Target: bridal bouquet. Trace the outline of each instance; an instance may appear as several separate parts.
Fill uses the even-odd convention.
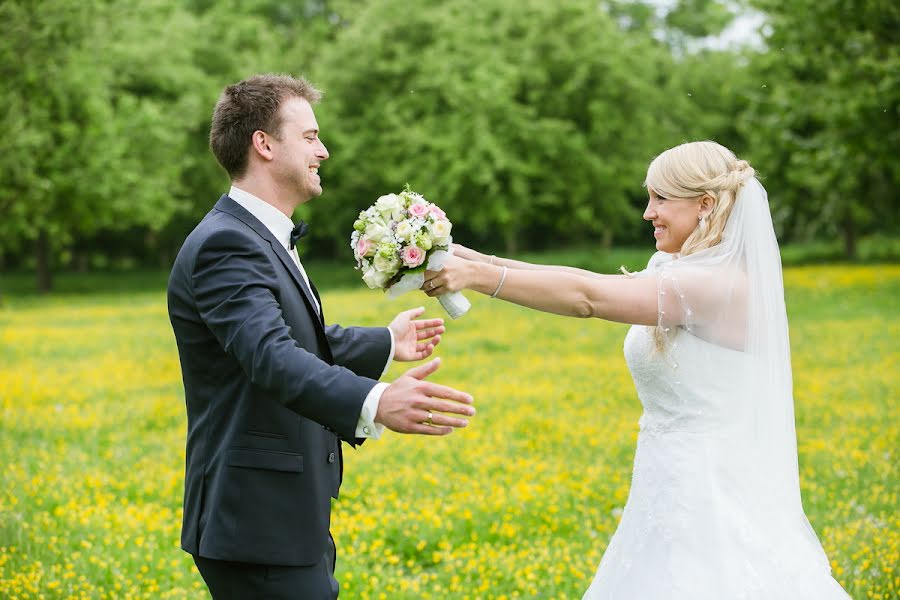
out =
[[[392,298],[422,287],[425,270],[440,271],[446,258],[451,254],[451,224],[443,210],[406,186],[403,192],[381,196],[371,207],[360,213],[351,236],[351,246],[364,282],[372,289],[384,289]],[[465,314],[471,305],[459,291],[438,296],[439,302],[451,318],[455,319]]]

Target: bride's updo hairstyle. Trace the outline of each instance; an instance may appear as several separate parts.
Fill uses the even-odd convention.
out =
[[[698,141],[687,143],[668,149],[656,157],[650,164],[644,185],[654,189],[658,195],[669,198],[698,198],[705,194],[713,199],[713,208],[709,215],[698,223],[697,227],[685,241],[678,255],[685,256],[716,245],[721,241],[727,221],[738,194],[745,181],[754,176],[755,172],[747,161],[737,159],[734,153],[718,143],[710,141]]]

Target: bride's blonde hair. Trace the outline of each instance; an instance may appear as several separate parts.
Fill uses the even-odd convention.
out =
[[[738,159],[733,152],[718,143],[710,141],[697,141],[679,145],[665,151],[652,160],[649,166],[644,184],[656,191],[659,196],[670,198],[699,198],[707,194],[712,200],[712,209],[706,217],[698,222],[697,226],[684,242],[677,256],[686,256],[714,246],[721,243],[727,222],[741,189],[746,181],[755,175],[755,171],[747,161]],[[661,328],[655,327],[653,334],[656,348],[661,351],[665,345],[665,336]]]
[[[738,159],[730,150],[713,141],[697,141],[674,146],[659,155],[650,163],[644,185],[654,189],[659,196],[679,198],[698,198],[706,194],[713,200],[712,210],[684,242],[678,255],[685,256],[718,244],[722,239],[726,224],[739,192],[745,181],[754,176],[755,171],[747,161]]]

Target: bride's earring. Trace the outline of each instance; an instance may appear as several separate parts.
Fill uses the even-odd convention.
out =
[[[700,215],[699,220],[698,227],[701,233],[706,233],[706,232],[708,225],[706,218],[707,217]]]

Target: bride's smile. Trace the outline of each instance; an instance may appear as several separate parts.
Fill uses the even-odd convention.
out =
[[[643,215],[644,219],[651,222],[654,228],[653,234],[656,241],[656,249],[668,253],[677,253],[682,247],[687,239],[700,223],[700,217],[705,214],[704,204],[700,198],[682,198],[667,196],[648,186],[648,203]]]

